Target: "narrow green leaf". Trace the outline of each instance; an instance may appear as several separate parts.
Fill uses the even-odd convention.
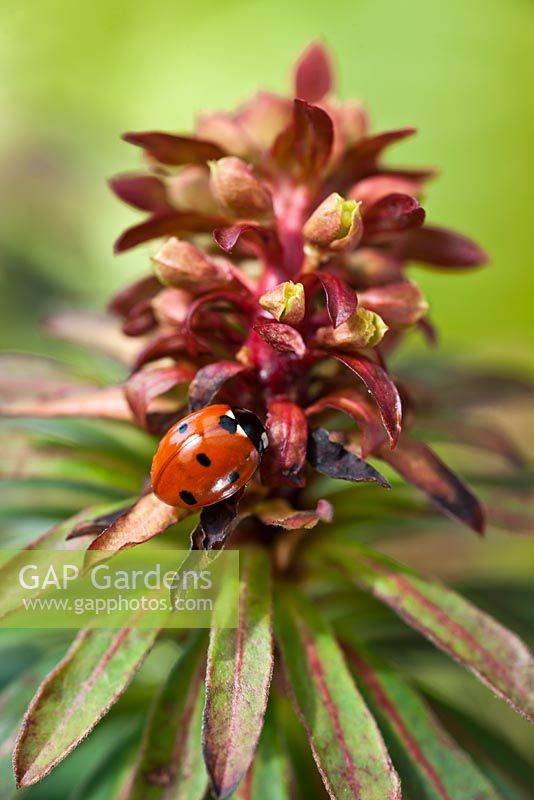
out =
[[[328,550],[328,557],[352,581],[388,605],[408,624],[419,631],[445,652],[468,668],[497,695],[510,704],[516,711],[529,719],[534,720],[534,660],[527,647],[518,637],[456,593],[437,583],[422,577],[386,558],[372,551],[348,543]]]
[[[533,758],[518,752],[506,734],[491,727],[490,723],[475,718],[470,714],[452,704],[440,694],[433,691],[429,692],[425,687],[424,692],[432,708],[461,746],[476,759],[477,766],[484,772],[507,800],[530,800],[531,795],[533,768]],[[529,752],[527,741],[526,753]]]
[[[401,797],[400,783],[375,722],[357,690],[333,633],[312,606],[301,597],[277,592],[277,602],[275,608],[275,629],[282,653],[289,682],[318,767],[330,796],[339,800],[396,800]]]
[[[87,546],[88,541],[91,537],[84,536],[74,539],[67,540],[68,534],[79,524],[104,514],[111,513],[123,507],[124,501],[109,503],[90,507],[69,518],[50,529],[26,545],[25,549],[0,565],[0,620],[20,608],[26,591],[18,579],[18,573],[20,569],[27,561],[27,550],[56,550],[80,550]]]
[[[120,630],[85,630],[80,633],[63,659],[42,683],[30,705],[25,717],[14,752],[14,768],[18,787],[28,786],[40,780],[72,751],[106,713],[126,688],[154,641],[157,631],[124,628]]]
[[[404,788],[421,800],[498,800],[498,794],[469,758],[448,735],[420,697],[397,673],[361,646],[352,644],[346,651],[347,657],[362,693],[379,723],[387,744],[393,756],[399,753],[396,763],[401,773]]]
[[[53,656],[49,655],[35,663],[28,669],[22,671],[18,678],[7,685],[0,693],[0,797],[4,800],[14,798],[17,794],[12,767],[12,752],[23,715],[38,683],[50,669],[53,665]],[[5,652],[1,653],[4,658],[10,654]]]
[[[252,763],[245,777],[235,792],[231,795],[231,800],[289,800],[291,796],[289,760],[281,742],[274,713],[273,703],[271,697],[266,715],[256,754]]]
[[[236,787],[247,771],[254,754],[263,723],[273,666],[271,610],[270,564],[267,552],[257,549],[248,548],[241,551],[241,572],[239,606],[239,626],[235,628],[214,627],[211,633],[206,680],[206,704],[204,712],[203,743],[204,757],[215,795],[219,798],[227,797]]]
[[[140,750],[129,786],[120,796],[122,800],[203,800],[208,786],[208,777],[202,759],[201,738],[202,713],[204,701],[203,683],[206,642],[204,635],[197,635],[187,650],[179,657],[153,707],[146,726]]]

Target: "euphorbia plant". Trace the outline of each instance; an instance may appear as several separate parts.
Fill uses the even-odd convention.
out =
[[[84,546],[112,554],[160,535],[183,537],[186,525],[193,549],[239,548],[242,566],[238,629],[213,629],[207,650],[203,636],[182,637],[183,651],[152,706],[137,755],[132,757],[117,798],[203,798],[210,790],[215,797],[270,798],[322,796],[320,785],[304,775],[299,748],[293,745],[289,697],[303,725],[323,783],[331,797],[382,800],[389,798],[496,798],[498,790],[452,738],[414,688],[378,656],[362,622],[370,612],[362,593],[368,593],[461,664],[525,717],[533,718],[528,649],[518,638],[458,594],[395,563],[370,547],[368,529],[388,521],[421,525],[421,509],[394,484],[398,505],[383,496],[396,473],[427,496],[440,511],[482,534],[484,508],[468,485],[419,437],[422,429],[443,431],[462,402],[460,390],[434,394],[417,379],[396,380],[389,367],[391,358],[412,328],[433,343],[435,336],[424,295],[406,271],[413,261],[450,271],[482,265],[485,253],[464,236],[426,224],[420,197],[432,171],[389,167],[383,158],[387,147],[415,133],[411,127],[374,135],[362,105],[333,98],[330,59],[321,46],[312,44],[297,63],[294,100],[263,92],[233,112],[201,115],[193,137],[156,132],[129,133],[123,138],[143,150],[145,170],[111,180],[117,196],[148,216],[117,239],[116,252],[162,238],[152,257],[153,272],[114,297],[109,308],[122,320],[122,335],[107,342],[129,363],[130,373],[120,386],[5,406],[5,413],[35,416],[91,416],[123,421],[157,438],[188,411],[218,402],[251,409],[264,423],[270,443],[254,480],[229,500],[204,508],[194,525],[185,519],[193,512],[166,505],[155,497],[147,480],[150,447],[138,459],[141,497],[96,513],[90,508],[45,535],[38,546]],[[74,748],[117,699],[152,646],[170,633],[128,629],[81,633],[61,663],[48,675],[30,706],[15,751],[15,774],[21,787],[37,782]],[[466,419],[457,436],[464,443],[493,450],[515,462],[521,458],[498,431],[484,432]],[[352,587],[346,613],[336,613],[336,597]],[[339,481],[374,484],[341,492]],[[115,453],[115,470],[128,456]]]

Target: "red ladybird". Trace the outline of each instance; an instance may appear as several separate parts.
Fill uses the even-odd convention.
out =
[[[162,439],[154,457],[151,470],[152,488],[158,498],[169,505],[186,508],[193,508],[207,506],[227,498],[238,491],[251,479],[259,465],[261,456],[268,444],[267,435],[258,417],[250,411],[222,404],[208,406],[190,414],[174,424]]]

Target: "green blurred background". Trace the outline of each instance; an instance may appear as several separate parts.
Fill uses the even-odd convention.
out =
[[[534,4],[529,0],[414,0],[402,4],[393,0],[269,0],[203,0],[202,4],[175,0],[2,0],[0,7],[0,200],[0,328],[4,348],[49,351],[54,347],[43,340],[37,323],[50,311],[71,306],[99,307],[113,290],[148,269],[147,248],[114,258],[111,252],[113,238],[137,215],[119,204],[108,191],[105,179],[114,173],[137,167],[139,153],[118,138],[123,130],[153,128],[187,131],[197,111],[231,107],[261,86],[282,92],[289,87],[292,61],[311,38],[323,38],[335,52],[341,97],[359,96],[370,107],[374,130],[414,124],[420,135],[398,147],[392,160],[421,165],[437,165],[443,174],[429,189],[425,204],[430,220],[453,226],[477,239],[491,254],[491,267],[463,275],[445,275],[417,270],[442,333],[442,347],[527,366],[534,339],[531,312],[534,283],[531,202],[534,167],[533,144]]]

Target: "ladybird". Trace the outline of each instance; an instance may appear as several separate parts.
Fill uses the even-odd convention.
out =
[[[151,474],[153,491],[160,500],[172,506],[186,508],[198,508],[210,505],[225,499],[238,491],[251,479],[259,465],[262,453],[268,445],[267,435],[258,417],[250,411],[224,404],[217,404],[203,408],[188,415],[174,424],[161,440],[153,460]]]

